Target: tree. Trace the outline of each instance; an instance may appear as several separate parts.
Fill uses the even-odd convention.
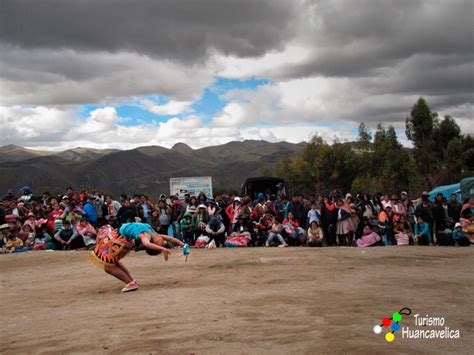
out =
[[[442,121],[434,128],[433,134],[434,150],[438,159],[441,160],[446,160],[446,150],[450,141],[454,139],[461,139],[461,130],[459,126],[454,119],[450,115],[446,115]]]
[[[406,118],[406,137],[413,142],[414,146],[415,155],[418,171],[423,179],[428,189],[432,189],[433,185],[430,175],[434,164],[433,137],[433,132],[437,122],[437,113],[431,111],[426,101],[421,96],[411,110],[410,116]]]
[[[366,145],[371,142],[372,138],[371,131],[369,128],[367,128],[364,122],[361,122],[358,129],[358,142],[362,143],[363,146]]]

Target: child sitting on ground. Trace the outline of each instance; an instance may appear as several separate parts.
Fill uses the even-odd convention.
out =
[[[33,248],[33,250],[39,250],[54,249],[54,244],[50,235],[48,232],[48,227],[46,223],[44,223],[37,228],[37,231]]]
[[[19,249],[21,250],[24,244],[22,240],[20,239],[16,233],[14,233],[10,235],[6,244],[6,247],[9,253],[12,253],[18,250]]]
[[[35,239],[35,233],[34,233],[30,224],[25,223],[22,228],[19,237],[23,241],[25,248],[26,246],[29,250],[33,247]]]
[[[319,226],[318,222],[315,220],[313,220],[310,225],[307,232],[308,239],[307,241],[307,245],[311,247],[320,247],[322,246],[323,234],[321,229]]]
[[[465,235],[464,231],[462,229],[461,222],[460,224],[459,222],[455,224],[455,227],[453,233],[452,232],[454,242],[456,243],[460,246],[468,246],[470,245],[470,241],[469,240]]]

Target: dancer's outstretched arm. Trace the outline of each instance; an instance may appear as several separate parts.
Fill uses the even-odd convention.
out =
[[[169,250],[150,241],[150,235],[147,234],[149,233],[144,232],[139,235],[139,239],[140,239],[143,246],[150,249],[155,250],[162,252],[165,259],[167,262],[170,252]]]
[[[167,241],[175,245],[184,246],[184,243],[181,241],[173,237],[167,235],[155,233],[156,232],[152,231],[152,236],[159,237],[163,238],[162,239]]]

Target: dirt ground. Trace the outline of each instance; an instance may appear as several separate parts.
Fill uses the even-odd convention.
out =
[[[121,283],[106,274],[91,263],[86,252],[32,252],[0,256],[1,309],[0,353],[219,353],[236,354],[259,353],[279,354],[346,353],[469,353],[474,347],[474,275],[474,248],[410,247],[380,247],[367,249],[349,248],[268,248],[193,250],[187,264],[176,250],[166,264],[162,257],[133,252],[123,260],[142,285],[139,291],[121,294]],[[405,339],[397,332],[394,343],[385,342],[384,333],[375,335],[372,327],[403,307],[410,307],[415,314],[445,317],[445,326],[460,330],[462,338],[455,340],[427,340]],[[401,321],[401,325],[415,327],[411,316]]]

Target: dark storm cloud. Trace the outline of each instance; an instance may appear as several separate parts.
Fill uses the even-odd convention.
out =
[[[52,0],[1,0],[1,26],[0,42],[28,48],[70,48],[75,50],[98,51],[132,51],[160,57],[185,61],[196,61],[203,58],[212,50],[238,56],[259,56],[269,50],[281,47],[292,35],[291,28],[298,8],[289,1],[255,1],[251,0],[229,1],[204,0],[200,1],[188,0],[145,1],[111,0],[76,0],[72,1]]]
[[[302,77],[317,75],[348,77],[366,76],[375,68],[390,67],[412,56],[421,54],[438,55],[448,55],[457,60],[453,55],[468,56],[474,53],[474,41],[473,22],[474,4],[471,0],[435,1],[382,1],[360,0],[358,1],[313,1],[310,12],[315,24],[311,26],[303,37],[306,44],[316,48],[314,55],[307,62],[297,65],[288,65],[281,73],[282,78]]]
[[[474,48],[473,27],[474,0],[304,0],[300,1],[254,0],[220,0],[144,1],[104,0],[100,1],[0,0],[0,78],[2,82],[2,100],[6,105],[25,104],[45,105],[91,103],[110,98],[158,94],[185,101],[194,100],[211,84],[216,74],[236,65],[237,58],[244,58],[242,67],[230,71],[229,77],[245,78],[254,76],[272,79],[274,83],[296,82],[300,79],[323,77],[325,90],[334,96],[334,108],[344,107],[340,112],[331,112],[336,119],[395,122],[401,123],[418,96],[427,96],[436,110],[452,109],[465,118],[472,117],[474,70]],[[292,47],[303,48],[301,60],[288,60],[277,55]],[[300,86],[293,85],[293,96],[305,96]],[[279,58],[262,67],[269,52]],[[326,98],[315,97],[324,106]]]

